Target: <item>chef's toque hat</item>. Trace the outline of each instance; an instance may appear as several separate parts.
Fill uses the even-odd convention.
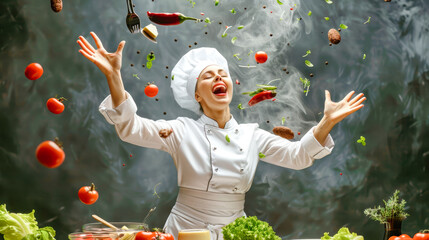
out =
[[[210,65],[218,65],[229,74],[228,64],[225,58],[214,48],[203,47],[191,50],[182,57],[175,66],[172,71],[172,77],[174,77],[171,82],[171,86],[176,102],[183,108],[193,111],[199,115],[203,114],[200,110],[200,106],[195,97],[195,92],[197,79],[203,69]]]

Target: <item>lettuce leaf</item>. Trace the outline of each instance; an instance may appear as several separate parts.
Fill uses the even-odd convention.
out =
[[[253,239],[257,240],[261,239],[268,240],[281,240],[280,236],[277,236],[270,225],[266,222],[258,220],[256,216],[248,217],[242,217],[238,218],[233,222],[227,225],[222,228],[222,232],[224,236],[224,240],[253,240]]]
[[[38,224],[34,215],[35,210],[27,214],[19,213],[9,213],[6,208],[6,204],[2,204],[0,207],[0,234],[4,234],[4,239],[7,240],[55,240],[55,233],[54,229],[50,227],[46,227],[39,229]]]
[[[329,233],[325,232],[324,234],[325,235],[321,237],[321,240],[364,240],[363,236],[358,235],[355,233],[350,233],[349,229],[346,227],[344,227],[340,229],[337,234],[336,234],[332,237],[329,236]]]

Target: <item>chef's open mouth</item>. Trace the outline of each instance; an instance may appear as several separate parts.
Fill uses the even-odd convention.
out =
[[[213,86],[212,91],[215,95],[225,95],[227,91],[227,88],[225,84],[223,83],[218,83]]]

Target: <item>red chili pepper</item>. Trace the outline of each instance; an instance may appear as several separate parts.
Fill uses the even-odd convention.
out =
[[[275,97],[276,96],[276,92],[272,91],[269,91],[265,90],[253,96],[248,103],[249,106],[252,106],[264,100],[270,99]]]
[[[181,13],[153,13],[149,11],[147,11],[147,15],[150,20],[151,21],[157,24],[162,25],[177,25],[182,23],[183,21],[188,20],[192,20],[199,21],[199,19],[191,17],[187,17],[185,16]]]

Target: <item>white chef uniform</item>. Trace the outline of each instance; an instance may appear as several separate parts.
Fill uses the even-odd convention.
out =
[[[156,121],[140,117],[136,113],[137,107],[130,94],[126,93],[127,99],[117,107],[113,108],[110,94],[101,104],[99,110],[110,124],[114,125],[118,135],[122,140],[139,146],[158,149],[168,152],[172,157],[177,169],[178,177],[179,194],[176,202],[165,224],[166,231],[173,234],[176,240],[180,229],[199,228],[205,228],[210,230],[212,239],[223,239],[221,232],[221,227],[233,221],[238,217],[245,216],[244,210],[244,194],[250,189],[256,169],[259,160],[280,166],[293,169],[301,169],[311,166],[314,160],[328,155],[335,146],[330,134],[322,146],[314,137],[312,128],[304,135],[300,141],[292,142],[259,128],[257,124],[238,124],[232,116],[223,129],[219,128],[216,121],[203,114],[198,120],[181,117],[171,121],[160,120]],[[167,138],[160,137],[158,132],[162,129],[172,129],[173,133]],[[260,159],[258,153],[262,153],[266,156]]]

